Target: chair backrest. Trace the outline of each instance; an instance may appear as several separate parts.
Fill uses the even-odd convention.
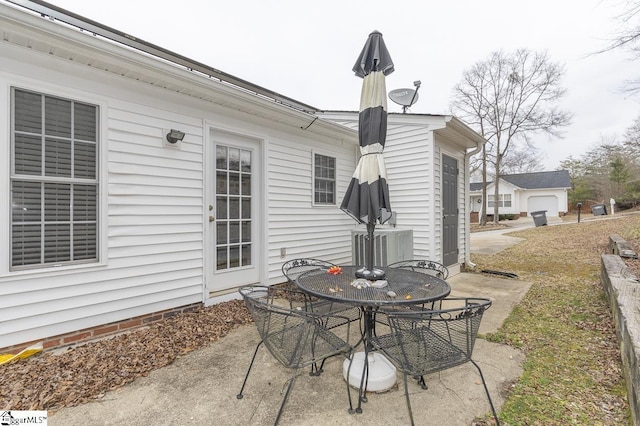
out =
[[[404,364],[403,367],[415,375],[422,375],[446,369],[470,361],[483,314],[491,305],[491,301],[487,299],[475,298],[456,298],[452,297],[444,299],[442,306],[457,305],[446,309],[401,312],[388,314],[391,331],[399,352],[398,361]]]
[[[282,289],[276,291],[270,287],[262,286],[242,287],[240,291],[250,312],[262,341],[274,357],[284,366],[290,368],[297,368],[309,365],[318,360],[344,351],[348,345],[324,328],[318,316],[304,309],[291,308],[286,297],[282,299]]]
[[[449,274],[448,268],[441,263],[429,260],[404,260],[406,261],[401,261],[390,264],[388,267],[393,268],[401,268],[413,270],[419,272],[430,274],[438,277],[445,280],[448,278]]]
[[[301,274],[308,271],[323,268],[329,268],[336,265],[329,262],[321,260],[309,258],[298,258],[285,262],[282,266],[282,273],[292,285],[298,277]]]

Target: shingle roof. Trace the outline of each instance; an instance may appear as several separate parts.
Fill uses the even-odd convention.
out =
[[[569,172],[566,170],[561,170],[557,171],[539,172],[507,175],[502,175],[501,179],[523,189],[538,189],[561,188],[570,188],[571,186]],[[482,182],[470,183],[470,191],[480,191],[482,187]]]
[[[470,191],[480,191],[482,188],[482,182],[471,182],[470,185]],[[486,183],[488,184],[492,183],[490,182]]]

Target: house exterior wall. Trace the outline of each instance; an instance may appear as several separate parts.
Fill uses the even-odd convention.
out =
[[[511,199],[511,207],[499,207],[499,214],[519,214],[521,210],[520,209],[521,204],[520,199],[518,195],[518,190],[512,185],[506,182],[500,182],[499,189],[499,195],[509,195]],[[494,195],[495,187],[494,185],[491,185],[487,192],[488,196],[490,195]],[[493,214],[493,207],[488,207],[488,214]]]
[[[205,302],[205,268],[208,261],[204,243],[206,211],[205,155],[209,127],[224,128],[262,140],[267,194],[263,202],[265,248],[260,282],[266,283],[282,282],[280,265],[289,258],[301,256],[321,257],[338,262],[349,261],[351,220],[336,207],[313,207],[312,154],[317,152],[337,157],[337,200],[341,199],[356,161],[356,135],[351,131],[341,130],[305,131],[300,126],[263,117],[248,104],[243,111],[224,107],[198,98],[141,82],[135,78],[90,67],[5,40],[0,43],[0,148],[0,250],[0,296],[2,300],[0,328],[0,348],[168,310]],[[9,190],[11,148],[10,137],[10,89],[14,87],[94,104],[100,108],[99,141],[100,216],[99,221],[99,263],[12,271],[9,264],[11,196]],[[118,50],[113,66],[137,68],[142,74],[144,66],[133,64],[135,54],[106,44],[107,50]],[[187,133],[179,149],[162,147],[166,128],[177,128]],[[188,87],[191,76],[185,71],[176,71],[176,82]],[[102,43],[87,35],[86,54],[99,53],[94,45]],[[60,49],[74,50],[60,38]],[[287,247],[287,256],[280,258],[280,247]],[[43,19],[43,25],[54,25]],[[198,82],[194,86],[211,84]]]
[[[202,242],[203,207],[202,149],[202,119],[172,112],[166,98],[144,103],[144,93],[136,92],[138,99],[121,84],[116,84],[113,77],[106,75],[90,80],[91,73],[53,58],[42,57],[1,44],[0,100],[3,105],[10,105],[10,90],[12,86],[99,105],[100,111],[100,220],[99,237],[100,263],[15,271],[9,269],[9,167],[10,152],[9,133],[10,115],[6,109],[0,118],[4,130],[0,144],[6,163],[0,181],[4,208],[0,210],[1,235],[0,286],[3,302],[3,320],[0,324],[0,347],[128,318],[202,301],[203,246]],[[162,149],[162,127],[182,128],[187,134],[180,151]]]
[[[442,155],[447,155],[458,160],[459,176],[458,180],[459,232],[459,264],[464,263],[468,251],[466,235],[469,231],[467,213],[468,179],[465,161],[465,144],[458,141],[435,135],[434,130],[446,127],[444,116],[417,116],[391,113],[388,117],[388,128],[384,154],[392,206],[397,215],[397,228],[412,229],[414,258],[442,260],[442,202],[441,197]],[[323,112],[323,117],[352,128],[357,128],[358,113],[345,112]],[[459,265],[452,267],[454,272],[459,271]]]
[[[437,244],[434,227],[433,212],[437,205],[435,186],[435,159],[436,153],[432,132],[424,125],[393,122],[393,116],[388,116],[387,134],[384,155],[389,187],[391,206],[396,215],[396,227],[403,229],[411,229],[413,233],[413,249],[416,258],[432,258],[437,254],[435,248]],[[358,114],[346,112],[326,112],[321,116],[351,128],[358,128]],[[382,228],[391,228],[391,225],[378,225],[377,229]]]
[[[268,230],[269,236],[268,257],[269,261],[268,282],[272,284],[284,281],[280,267],[287,260],[302,257],[320,258],[336,263],[349,264],[351,260],[350,231],[353,227],[353,220],[338,208],[339,207],[356,165],[356,142],[346,143],[327,140],[310,143],[300,143],[300,139],[274,138],[269,144],[268,167]],[[337,161],[337,194],[336,205],[313,206],[313,191],[312,160],[315,153],[335,157]],[[287,256],[281,258],[281,251],[284,247]]]
[[[385,162],[388,174],[390,195],[393,209],[396,213],[397,228],[413,229],[413,250],[415,258],[423,258],[434,259],[436,255],[435,250],[438,231],[434,222],[433,213],[438,204],[438,193],[435,174],[438,167],[435,163],[436,152],[432,133],[424,126],[390,123],[388,125],[387,143],[385,147]]]

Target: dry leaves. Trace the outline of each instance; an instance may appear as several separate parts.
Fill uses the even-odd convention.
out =
[[[172,363],[177,357],[206,346],[224,336],[236,326],[252,322],[244,303],[236,300],[178,315],[129,333],[71,348],[59,354],[45,352],[27,359],[0,367],[3,384],[0,388],[0,407],[16,410],[45,410],[54,411],[64,407],[78,405],[103,396],[108,391],[124,385],[156,369]]]

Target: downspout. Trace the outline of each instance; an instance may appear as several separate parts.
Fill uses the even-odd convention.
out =
[[[468,172],[469,168],[470,158],[481,151],[483,146],[486,141],[478,141],[475,148],[470,151],[466,151],[464,159],[466,173],[465,174],[465,188],[466,192],[465,196],[468,200],[470,191],[470,177]],[[469,212],[465,212],[467,217],[465,219],[468,225],[465,234],[465,244],[466,248],[465,253],[465,267],[475,270],[476,264],[471,261],[470,256],[470,217]]]

